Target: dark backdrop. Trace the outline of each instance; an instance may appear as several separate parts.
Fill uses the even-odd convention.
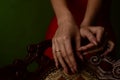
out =
[[[116,41],[117,44],[116,45],[117,50],[116,48],[116,54],[118,55],[116,55],[119,59],[120,57],[120,7],[119,9],[120,5],[120,0],[112,0],[111,13],[111,18],[112,24],[116,37],[117,40]]]
[[[0,66],[2,66],[12,62],[14,58],[23,58],[25,56],[26,52],[26,46],[33,43],[37,43],[43,40],[44,38],[47,27],[49,24],[53,14],[52,11],[51,6],[49,0],[0,0]]]
[[[23,58],[26,54],[26,46],[32,43],[37,43],[43,40],[44,40],[45,33],[52,17],[53,16],[53,12],[50,4],[50,0],[0,0],[0,67],[5,65],[9,63],[12,63],[13,59],[18,58]],[[120,43],[119,38],[120,33],[119,29],[120,25],[119,22],[120,24],[120,11],[119,6],[120,0],[113,0],[112,6],[111,9],[111,16],[112,24],[116,34],[117,38],[117,48],[118,55],[120,52],[119,47]]]

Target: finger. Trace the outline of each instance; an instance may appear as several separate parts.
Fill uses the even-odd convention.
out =
[[[65,45],[67,54],[71,64],[69,65],[71,69],[71,70],[74,74],[77,70],[77,65],[74,57],[72,48],[71,41],[72,40],[69,39],[65,40],[65,44],[64,42]]]
[[[90,31],[94,32],[92,33],[96,35],[96,38],[98,42],[100,42],[104,32],[104,28],[100,26],[96,26],[96,27],[93,26],[92,28],[92,26],[88,29],[90,29]]]
[[[85,51],[94,46],[94,44],[92,43],[90,43],[84,46],[81,46],[79,49],[79,51]]]
[[[60,63],[62,67],[64,72],[67,73],[68,71],[67,67],[62,57],[61,53],[57,53],[57,56]]]
[[[104,48],[102,45],[101,47],[94,49],[84,52],[83,55],[85,55],[89,53],[90,54],[96,53],[103,50]]]
[[[89,38],[87,39],[95,45],[97,45],[97,41],[94,35],[93,35],[88,29],[85,33],[86,38]]]
[[[107,50],[102,54],[105,56],[113,50],[115,45],[114,42],[110,41],[108,41],[108,46]]]
[[[81,43],[80,37],[76,37],[75,41],[76,47],[76,53],[78,57],[82,60],[83,60],[83,57],[80,52],[79,49],[81,46],[79,45],[81,45],[80,41]]]
[[[69,68],[71,64],[68,57],[65,46],[63,41],[62,39],[59,43],[60,49],[61,51],[61,55],[66,63],[67,65],[68,63]],[[68,73],[68,68],[67,71],[66,73]]]
[[[76,51],[78,57],[83,61],[83,59],[84,61],[83,56],[80,52],[81,51]]]
[[[58,69],[58,64],[59,66],[58,61],[58,60],[56,56],[56,55],[55,51],[56,53],[55,49],[56,51],[55,47],[55,43],[53,39],[52,42],[52,50],[53,56],[55,63],[55,65]]]
[[[55,46],[57,51],[55,53],[58,60],[65,72],[67,72],[67,67],[63,59],[61,54],[63,53],[61,52],[60,47],[58,41],[60,40],[55,40]]]

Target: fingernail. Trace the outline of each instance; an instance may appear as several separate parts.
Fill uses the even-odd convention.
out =
[[[67,69],[64,69],[64,72],[68,74],[68,73]]]
[[[79,58],[83,61],[83,58],[80,54]]]
[[[83,49],[84,48],[80,48],[79,51],[82,51]]]
[[[76,73],[77,71],[77,67],[75,65],[74,69]]]
[[[74,68],[71,69],[72,73],[75,73],[76,72]]]
[[[59,67],[57,64],[56,66],[57,70]]]
[[[89,53],[85,52],[84,51],[83,55],[87,55]]]
[[[96,45],[97,45],[97,42],[95,41],[92,42]]]

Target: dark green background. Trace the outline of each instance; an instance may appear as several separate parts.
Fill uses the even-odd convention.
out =
[[[0,0],[0,66],[7,65],[5,64],[12,63],[13,59],[18,58],[23,58],[27,52],[26,51],[26,46],[33,43],[37,43],[43,40],[44,40],[46,29],[47,31],[47,27],[49,24],[53,14],[52,11],[50,2],[49,1],[51,0]]]
[[[12,63],[13,59],[18,58],[23,58],[26,54],[26,46],[32,43],[37,43],[43,40],[44,40],[46,29],[47,31],[47,26],[48,26],[53,15],[53,12],[51,7],[50,0],[0,0],[0,67],[5,65],[9,63]],[[120,20],[120,11],[119,6],[120,0],[113,0],[112,6],[111,9],[111,18],[112,22],[116,35],[118,39],[117,44],[118,46],[120,44],[119,39],[120,41],[119,36],[120,32],[119,30],[120,24],[119,18]],[[118,53],[120,52],[119,49],[120,49],[119,46],[118,47]]]

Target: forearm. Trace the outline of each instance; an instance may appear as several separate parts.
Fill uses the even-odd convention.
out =
[[[56,16],[58,21],[58,24],[67,20],[67,21],[70,20],[71,20],[72,16],[72,15],[67,6],[66,0],[51,0],[52,5]]]
[[[81,24],[83,26],[91,25],[91,24],[93,21],[97,13],[100,9],[102,2],[102,0],[88,0],[87,8],[85,14],[84,18]]]

